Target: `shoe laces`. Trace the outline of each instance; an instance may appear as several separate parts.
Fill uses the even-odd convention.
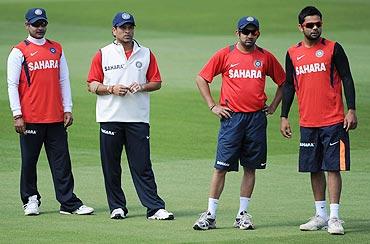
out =
[[[26,208],[35,204],[36,205],[38,206],[39,200],[38,202],[37,198],[31,197],[29,197],[29,200],[27,204],[23,205],[24,208]]]
[[[87,206],[85,205],[81,205],[78,209],[78,210],[82,210],[87,208]]]
[[[205,221],[209,222],[214,220],[209,212],[204,212],[200,214],[199,220],[201,221]]]
[[[169,212],[167,210],[163,209],[159,209],[157,213],[160,214],[169,214]]]
[[[344,222],[344,221],[337,218],[332,218],[334,219],[330,219],[330,224],[335,225],[333,226],[339,227],[346,222]]]
[[[245,212],[243,212],[238,216],[239,218],[239,223],[252,223],[252,217],[253,219],[252,215],[251,215],[244,211]]]
[[[323,219],[320,215],[316,215],[314,216],[309,218],[308,220],[311,222],[312,220],[312,222],[316,222],[325,221],[325,219]]]

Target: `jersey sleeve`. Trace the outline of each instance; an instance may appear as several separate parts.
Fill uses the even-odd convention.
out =
[[[153,53],[150,50],[150,61],[148,69],[146,76],[147,81],[150,82],[161,82],[161,77],[157,62],[155,57]]]
[[[267,75],[271,77],[274,82],[279,86],[283,84],[286,78],[286,75],[283,68],[276,58],[271,53],[267,52],[268,56],[268,60]]]
[[[346,54],[343,48],[339,43],[335,43],[333,59],[333,61],[341,79],[343,84],[344,92],[348,109],[356,109],[355,98],[355,92],[354,83],[350,69],[349,62]]]
[[[100,49],[95,55],[92,60],[89,73],[88,76],[87,82],[97,81],[103,83],[104,77],[104,76],[102,68],[102,57]]]
[[[62,95],[63,104],[64,112],[72,112],[72,108],[73,104],[72,101],[71,88],[69,75],[69,71],[67,61],[63,49],[62,52],[60,62],[60,83]]]
[[[24,60],[24,57],[21,51],[17,48],[13,48],[10,54],[9,55],[7,63],[7,74],[8,92],[11,110],[12,110],[13,116],[20,115],[22,114],[18,88],[19,86],[19,80],[21,73],[22,68],[22,64]]]
[[[221,49],[212,56],[209,60],[203,67],[199,73],[199,77],[200,76],[205,80],[210,83],[212,82],[214,77],[221,73],[222,73],[226,54],[226,49]]]
[[[281,117],[285,117],[288,118],[288,115],[292,104],[294,99],[295,92],[294,81],[294,76],[293,78],[294,73],[294,69],[289,53],[287,51],[285,63],[286,71],[286,80],[283,86],[283,93],[281,111]]]

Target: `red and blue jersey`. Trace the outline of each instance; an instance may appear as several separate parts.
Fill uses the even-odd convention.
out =
[[[242,52],[234,46],[226,47],[216,52],[200,71],[199,75],[208,82],[211,83],[214,77],[220,74],[222,75],[221,95],[219,100],[220,105],[226,106],[236,112],[255,112],[264,108],[267,97],[265,91],[265,84],[266,76],[270,76],[275,83],[280,86],[285,82],[285,73],[282,67],[274,56],[265,49],[258,47],[253,51],[248,53]]]

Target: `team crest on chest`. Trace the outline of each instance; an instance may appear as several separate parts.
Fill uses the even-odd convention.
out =
[[[257,69],[258,68],[262,66],[262,61],[258,60],[255,60],[254,65]]]
[[[50,47],[50,52],[54,54],[56,53],[56,49],[52,47],[51,49]]]
[[[141,63],[143,62],[137,61],[135,64],[135,65],[137,68],[141,68],[143,64]]]
[[[323,56],[324,55],[324,51],[322,50],[317,50],[315,54],[317,58],[318,57],[319,58]]]

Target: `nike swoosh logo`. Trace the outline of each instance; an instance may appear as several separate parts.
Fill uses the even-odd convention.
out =
[[[150,139],[150,136],[146,136],[146,139]]]
[[[232,68],[240,64],[238,63],[234,64],[230,64],[230,68]]]
[[[261,163],[261,165],[262,167],[266,165],[266,163]]]
[[[297,57],[297,61],[298,61],[304,57],[306,55],[302,55]]]
[[[32,53],[29,55],[33,56],[37,54],[39,52],[37,51]]]
[[[339,141],[337,141],[333,143],[329,143],[330,146],[337,145],[335,144],[339,143]]]

